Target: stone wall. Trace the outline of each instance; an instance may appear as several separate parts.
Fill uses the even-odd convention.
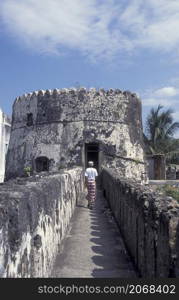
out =
[[[19,178],[0,185],[0,277],[49,277],[56,256],[66,232],[75,207],[82,193],[83,187],[83,174],[81,168],[77,168],[62,172],[62,174],[44,174],[38,177],[23,178]]]
[[[135,94],[118,90],[110,90],[106,91],[102,89],[98,90],[93,89],[89,90],[82,88],[77,90],[73,89],[54,90],[40,91],[21,96],[16,99],[13,106],[12,131],[7,159],[6,178],[9,178],[23,175],[24,167],[31,166],[33,170],[37,170],[36,159],[40,157],[46,157],[49,162],[49,171],[56,171],[60,168],[86,165],[85,149],[85,145],[91,143],[96,143],[99,147],[99,166],[113,167],[117,169],[121,176],[134,177],[140,180],[146,176],[143,149],[141,111],[141,103]]]
[[[177,164],[169,164],[171,165],[167,165],[166,168],[166,179],[169,180],[178,180],[179,178],[179,165]]]
[[[9,143],[11,127],[11,123],[9,118],[3,113],[1,109],[0,110],[0,182],[2,182],[4,181],[5,167],[6,155]]]
[[[161,194],[154,192],[147,186],[143,186],[135,182],[125,178],[123,179],[118,176],[115,171],[103,169],[101,176],[101,182],[104,193],[108,201],[124,238],[126,245],[133,260],[142,277],[149,277],[154,278],[175,276],[179,277],[179,225],[177,226],[179,218],[179,203],[170,197],[165,197]]]

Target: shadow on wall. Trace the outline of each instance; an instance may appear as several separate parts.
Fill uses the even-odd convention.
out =
[[[97,267],[93,271],[91,275],[95,278],[113,278],[126,278],[137,277],[133,267],[131,264],[131,260],[126,250],[123,242],[118,228],[112,216],[109,212],[109,208],[106,206],[101,206],[97,200],[96,205],[96,210],[90,212],[91,218],[91,227],[92,231],[91,233],[92,237],[91,242],[95,244],[92,247],[92,249],[95,254],[92,258],[92,260]]]

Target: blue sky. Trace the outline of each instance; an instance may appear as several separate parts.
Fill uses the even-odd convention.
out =
[[[73,87],[78,85],[88,87],[118,88],[122,90],[130,90],[139,94],[143,104],[143,120],[151,108],[160,104],[173,108],[175,120],[179,121],[179,0],[173,0],[69,0],[0,0],[0,106],[6,114],[10,114],[13,101],[18,96],[34,90]]]

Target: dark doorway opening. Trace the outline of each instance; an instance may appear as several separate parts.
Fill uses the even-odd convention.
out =
[[[92,161],[94,162],[94,166],[98,171],[99,169],[99,145],[96,143],[91,143],[89,144],[85,144],[85,166],[87,169],[88,165],[88,161]]]
[[[36,171],[38,172],[49,171],[49,159],[46,157],[42,157],[44,156],[36,158],[35,163],[36,167]]]

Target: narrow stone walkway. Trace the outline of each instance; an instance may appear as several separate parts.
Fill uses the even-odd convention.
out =
[[[52,273],[52,277],[61,278],[114,278],[136,278],[137,276],[126,250],[121,236],[117,226],[113,219],[107,206],[106,200],[102,197],[102,193],[98,190],[97,200],[94,209],[90,211],[87,207],[87,202],[84,198],[83,203],[79,203],[72,218],[67,236],[63,242],[63,246],[61,251],[58,255],[55,262],[54,269]]]

